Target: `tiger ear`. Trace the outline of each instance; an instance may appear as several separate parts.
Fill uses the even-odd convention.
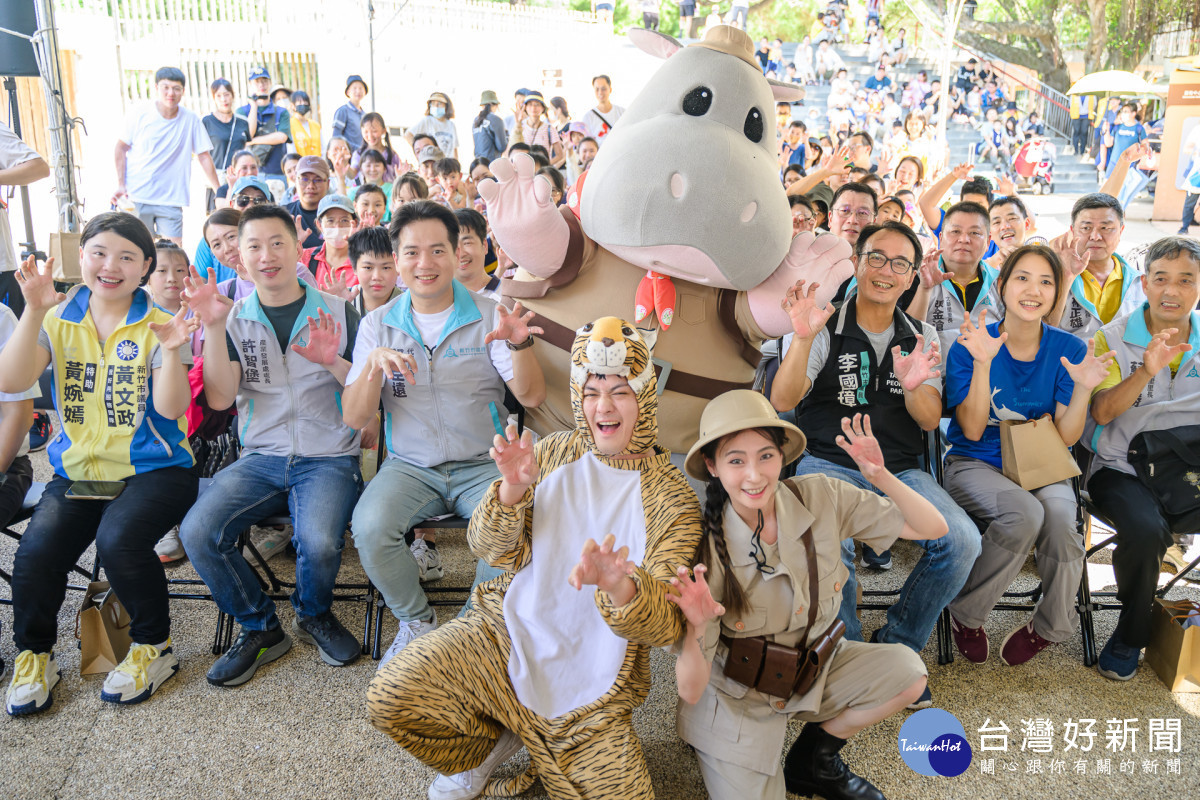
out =
[[[658,334],[658,328],[653,328],[649,329],[637,328],[638,333],[646,344],[648,349],[652,354],[656,343]]]

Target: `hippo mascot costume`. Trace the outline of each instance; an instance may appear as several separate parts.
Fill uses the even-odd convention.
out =
[[[491,164],[496,180],[479,184],[496,240],[521,268],[501,285],[501,294],[535,312],[544,333],[536,351],[549,388],[547,401],[527,413],[528,424],[542,434],[574,427],[569,394],[569,352],[577,328],[603,314],[621,317],[659,330],[654,352],[661,396],[660,443],[675,453],[686,452],[697,437],[701,413],[709,400],[731,389],[751,388],[763,340],[791,332],[790,318],[780,305],[786,290],[800,279],[819,282],[818,302],[826,303],[853,272],[850,245],[831,235],[801,234],[793,239],[789,205],[778,174],[774,111],[776,100],[800,100],[802,87],[767,81],[754,55],[754,43],[744,31],[724,25],[708,29],[703,40],[686,47],[669,37],[638,28],[628,34],[642,50],[667,60],[623,114],[571,196],[579,211],[553,205],[547,180],[535,177],[533,161],[523,153]]]

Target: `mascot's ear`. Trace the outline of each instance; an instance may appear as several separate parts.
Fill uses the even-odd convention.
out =
[[[652,356],[657,338],[659,332],[657,328],[651,329],[637,328],[638,333],[646,344]]]
[[[796,102],[801,100],[805,97],[806,91],[804,87],[794,84],[768,79],[775,100],[779,101]]]
[[[635,45],[644,52],[657,58],[666,59],[681,49],[683,45],[674,38],[667,35],[641,28],[634,28],[629,31],[628,36]]]

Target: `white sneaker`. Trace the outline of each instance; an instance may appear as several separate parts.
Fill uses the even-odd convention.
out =
[[[431,610],[431,621],[417,620],[399,623],[399,629],[394,640],[380,660],[376,670],[381,670],[390,660],[416,638],[437,628],[436,612]]]
[[[258,528],[251,534],[250,543],[262,557],[264,561],[268,561],[275,556],[284,551],[292,536],[291,526],[285,526],[281,529],[269,528]],[[247,546],[243,551],[243,556],[252,566],[258,563]]]
[[[53,702],[52,690],[62,676],[53,653],[34,653],[28,649],[19,653],[14,664],[14,674],[6,693],[6,712],[13,717],[34,714],[49,708]]]
[[[499,766],[523,747],[522,741],[513,733],[505,728],[491,752],[478,768],[453,775],[439,775],[429,787],[427,795],[430,800],[469,800],[481,795],[492,773]]]
[[[148,699],[163,683],[179,670],[179,662],[168,639],[166,645],[161,651],[153,645],[133,644],[123,662],[107,675],[102,688],[101,697],[103,701],[121,704],[136,704]]]
[[[425,540],[419,538],[414,540],[410,548],[419,568],[419,580],[423,582],[439,580],[444,577],[444,572],[438,551],[429,547]]]
[[[179,536],[179,527],[175,526],[163,536],[155,546],[155,552],[162,563],[170,563],[184,559],[186,555]]]

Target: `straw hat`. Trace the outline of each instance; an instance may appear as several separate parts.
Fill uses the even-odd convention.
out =
[[[806,437],[795,425],[781,420],[767,398],[760,393],[749,390],[741,389],[727,392],[710,401],[702,413],[699,438],[686,455],[684,467],[688,475],[700,481],[707,481],[710,477],[701,451],[706,445],[727,435],[751,429],[773,427],[782,429],[787,437],[782,447],[784,463],[789,463],[799,458],[806,446]]]

